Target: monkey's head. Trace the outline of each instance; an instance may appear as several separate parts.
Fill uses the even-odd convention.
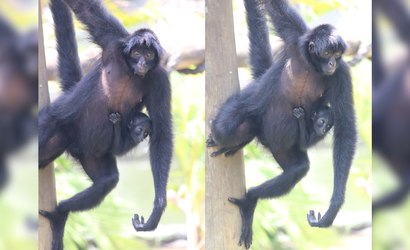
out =
[[[131,119],[128,125],[129,132],[134,142],[138,144],[139,143],[143,141],[147,136],[151,134],[151,121],[147,116],[143,115],[144,116],[133,117],[135,118]]]
[[[326,134],[332,127],[334,123],[333,117],[331,113],[331,111],[329,107],[325,107],[325,108],[317,110],[312,112],[312,117],[311,117],[315,133],[319,136],[322,136]]]
[[[143,77],[151,70],[155,68],[159,64],[161,57],[163,54],[163,49],[160,44],[157,37],[151,30],[147,29],[140,29],[135,32],[129,37],[123,41],[123,53],[126,59],[128,65],[133,74]]]
[[[342,55],[346,49],[346,45],[343,39],[336,32],[333,26],[326,24],[319,26],[308,32],[301,38],[300,42],[303,53],[307,58],[308,62],[312,64],[316,70],[320,74],[329,76],[335,73]]]

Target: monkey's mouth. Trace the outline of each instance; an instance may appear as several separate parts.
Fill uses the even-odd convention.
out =
[[[135,67],[134,70],[134,75],[140,76],[141,77],[145,77],[146,73],[147,74],[148,71],[149,70],[144,67]]]
[[[327,67],[323,69],[323,74],[328,76],[333,75],[336,70],[336,67]]]
[[[139,71],[135,70],[134,73],[134,75],[136,75],[140,77],[145,77],[146,71]]]

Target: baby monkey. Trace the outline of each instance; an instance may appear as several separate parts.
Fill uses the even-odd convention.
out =
[[[131,119],[127,124],[125,128],[121,128],[121,115],[116,112],[109,115],[109,120],[113,123],[114,127],[114,138],[112,146],[113,152],[120,155],[127,152],[144,140],[147,136],[151,134],[151,130],[152,126],[150,118],[142,112],[137,112]]]
[[[326,133],[333,127],[334,121],[332,113],[330,107],[326,105],[319,105],[314,108],[309,119],[305,120],[305,111],[302,107],[298,107],[293,109],[293,115],[297,118],[299,127],[299,145],[301,149],[306,149],[311,146],[315,144],[325,137]]]

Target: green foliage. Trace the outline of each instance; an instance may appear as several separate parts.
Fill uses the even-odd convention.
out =
[[[168,187],[174,191],[177,195],[176,202],[180,207],[186,213],[187,223],[191,228],[187,229],[192,232],[199,232],[194,238],[193,242],[197,242],[204,238],[204,221],[205,171],[205,142],[204,128],[205,122],[205,99],[204,74],[192,76],[184,76],[177,73],[172,73],[171,78],[173,90],[172,108],[174,129],[174,163]]]

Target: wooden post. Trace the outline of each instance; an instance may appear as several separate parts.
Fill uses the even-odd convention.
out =
[[[49,164],[48,166],[40,170],[39,171],[39,209],[51,211],[55,208],[56,204],[56,197],[55,180],[53,164]],[[39,54],[39,109],[41,109],[49,104],[49,98],[47,78],[46,62],[45,58],[44,45],[43,29],[42,24],[42,10],[41,1],[39,1],[39,14],[38,18],[39,38],[38,50]],[[52,236],[52,232],[48,220],[39,215],[39,250],[51,250]]]
[[[238,246],[241,228],[241,220],[238,208],[228,201],[228,197],[232,197],[239,198],[244,196],[246,190],[244,172],[242,151],[238,152],[235,156],[227,158],[223,156],[212,158],[209,156],[213,149],[207,150],[206,165],[206,192],[205,199],[206,203],[205,208],[206,220],[205,224],[206,228],[205,239],[207,250],[220,250],[245,249]],[[206,134],[210,134],[209,122],[214,116],[217,110],[224,101],[231,95],[239,90],[239,84],[237,68],[237,61],[233,22],[232,0],[206,0],[206,48],[205,57],[206,79]]]

